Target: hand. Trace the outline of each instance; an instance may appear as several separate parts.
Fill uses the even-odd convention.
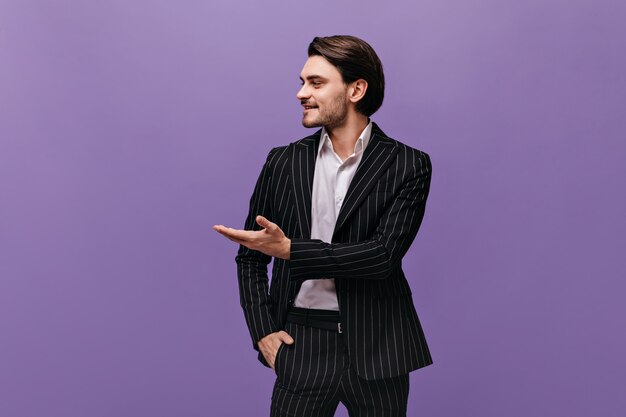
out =
[[[294,343],[293,338],[286,332],[281,330],[277,332],[271,333],[267,335],[258,341],[258,346],[265,359],[272,369],[275,369],[275,363],[276,355],[281,344],[284,343],[290,345]]]
[[[229,239],[250,249],[259,251],[270,256],[287,260],[290,258],[291,241],[275,223],[273,223],[264,217],[260,215],[256,217],[256,222],[264,229],[259,231],[250,231],[233,229],[222,225],[214,225],[213,229]]]

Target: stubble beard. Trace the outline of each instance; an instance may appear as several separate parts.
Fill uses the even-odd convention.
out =
[[[343,95],[339,95],[328,105],[326,111],[321,111],[320,107],[317,107],[317,117],[308,121],[305,115],[302,120],[302,125],[307,128],[320,127],[332,128],[341,125],[346,119],[348,111],[348,102]]]

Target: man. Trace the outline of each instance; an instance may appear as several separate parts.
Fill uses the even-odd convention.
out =
[[[244,231],[218,225],[215,230],[241,245],[237,257],[240,299],[255,349],[259,350],[259,360],[276,371],[271,410],[271,416],[333,416],[339,401],[345,404],[351,416],[405,416],[406,412],[410,371],[431,364],[432,360],[412,301],[410,289],[401,266],[402,259],[416,235],[423,217],[431,176],[429,155],[390,138],[369,118],[382,105],[385,84],[382,63],[369,44],[353,36],[333,36],[313,39],[308,49],[308,58],[301,72],[302,87],[296,95],[303,108],[302,124],[306,127],[322,127],[313,135],[270,151],[254,190]],[[267,265],[274,257],[271,285],[268,289]]]

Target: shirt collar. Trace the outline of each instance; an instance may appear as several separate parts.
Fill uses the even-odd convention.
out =
[[[354,153],[363,152],[369,143],[371,138],[372,130],[372,121],[370,120],[368,124],[361,133],[355,144]],[[321,138],[318,149],[318,154],[326,144],[332,149],[332,143],[328,134],[326,131],[325,127],[323,127],[321,133]]]

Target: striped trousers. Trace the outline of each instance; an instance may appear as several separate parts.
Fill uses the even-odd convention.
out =
[[[342,334],[335,331],[302,326],[288,321],[284,330],[295,340],[291,345],[282,344],[277,353],[275,363],[276,379],[273,390],[271,405],[271,417],[332,417],[340,401],[345,405],[351,417],[393,417],[406,416],[409,382],[408,374],[392,378],[368,381],[356,375],[350,364]]]

